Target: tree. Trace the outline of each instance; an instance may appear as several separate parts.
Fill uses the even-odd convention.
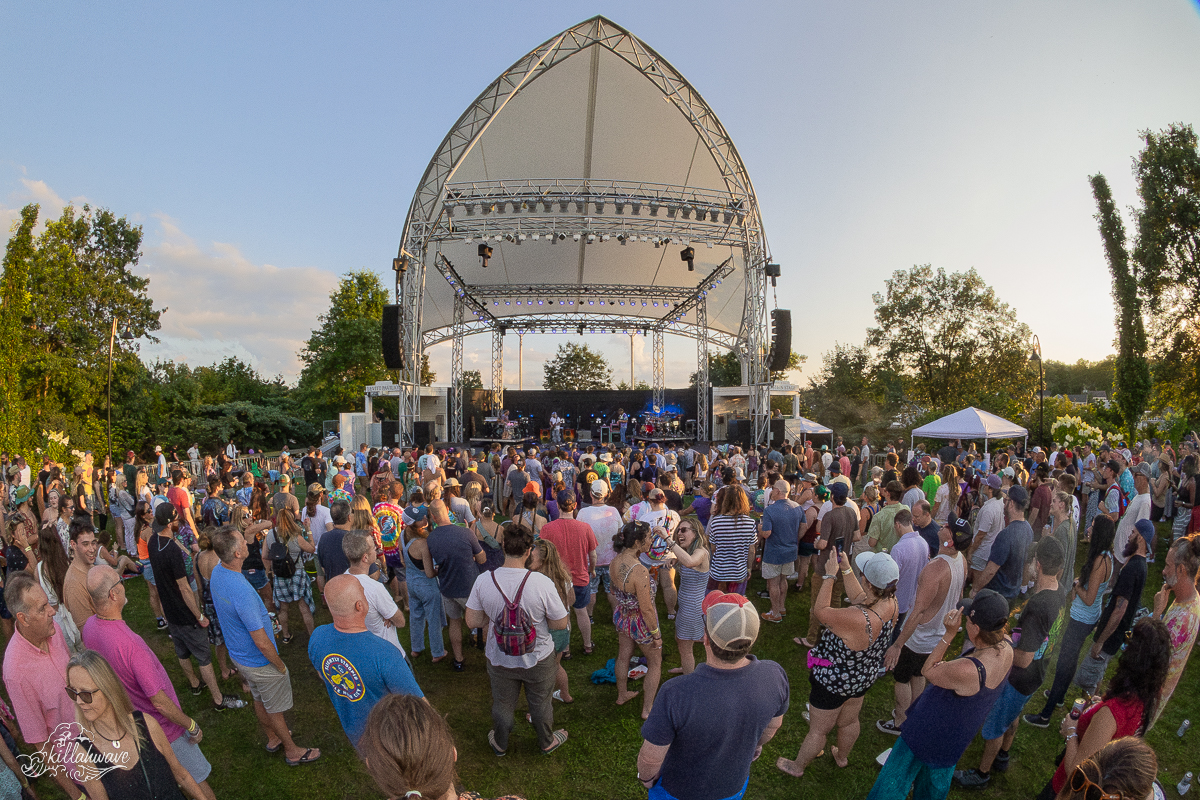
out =
[[[431,386],[436,379],[436,373],[431,369],[428,354],[422,354],[420,384],[423,386]]]
[[[974,270],[948,274],[943,270],[923,265],[895,272],[886,282],[884,293],[874,293],[876,327],[867,330],[867,345],[877,353],[880,369],[897,373],[906,399],[928,410],[949,411],[972,405],[1010,418],[1024,408],[1033,395],[1036,373],[1031,375],[1028,362],[1030,331]]]
[[[786,372],[799,369],[801,368],[802,364],[806,362],[807,356],[799,354],[792,349],[789,354],[786,368],[784,370],[771,372],[771,381],[782,381],[786,376]]]
[[[1089,178],[1098,207],[1096,216],[1113,282],[1113,294],[1118,310],[1118,330],[1114,385],[1114,401],[1120,410],[1127,436],[1132,440],[1136,438],[1138,425],[1151,393],[1151,379],[1147,351],[1147,343],[1137,282],[1130,269],[1124,225],[1113,201],[1111,191],[1104,176],[1098,174]]]
[[[1045,360],[1044,365],[1047,396],[1077,394],[1082,394],[1085,390],[1096,391],[1103,391],[1111,397],[1114,379],[1115,357],[1111,355],[1099,361],[1078,360],[1073,364],[1052,360]]]
[[[619,390],[644,390],[649,390],[653,388],[643,379],[637,379],[635,384],[632,388],[627,382],[623,380],[619,382],[616,388]]]
[[[559,346],[554,358],[544,364],[544,388],[550,390],[598,390],[611,388],[612,370],[606,359],[598,352],[593,350],[586,344],[568,342]]]
[[[864,347],[838,343],[833,350],[824,353],[822,371],[809,379],[809,387],[802,392],[802,402],[814,419],[851,439],[865,435],[877,440],[885,434],[894,414],[897,398],[891,396],[887,375],[875,369],[870,351]]]
[[[462,385],[464,389],[482,389],[483,385],[481,373],[477,370],[468,370],[463,372]]]
[[[329,310],[318,318],[320,325],[311,335],[299,358],[304,364],[298,383],[299,393],[305,405],[320,418],[327,418],[360,405],[364,387],[389,377],[391,373],[384,363],[380,340],[383,307],[389,296],[376,273],[360,269],[346,274],[331,294]],[[427,364],[423,361],[423,374]]]
[[[30,423],[19,377],[23,368],[27,351],[27,330],[25,325],[32,298],[29,288],[29,276],[34,255],[33,232],[37,220],[38,205],[31,204],[22,209],[21,217],[7,245],[3,261],[3,274],[0,286],[0,361],[0,375],[5,376],[0,382],[0,450],[7,452],[25,452],[32,444],[34,431]]]
[[[711,386],[718,387],[743,386],[742,378],[741,363],[736,353],[732,351],[726,351],[720,354],[709,353],[709,382]],[[791,350],[787,367],[785,371],[771,372],[771,381],[781,380],[785,377],[786,371],[797,369],[806,361],[807,357]],[[689,378],[689,385],[694,388],[697,382],[697,373],[693,372]]]
[[[1140,295],[1150,316],[1149,352],[1155,363],[1156,402],[1159,407],[1172,406],[1192,418],[1200,416],[1200,367],[1195,355],[1200,348],[1200,170],[1200,150],[1196,134],[1190,125],[1175,124],[1160,132],[1142,131],[1145,147],[1133,165],[1141,207],[1134,210],[1136,234],[1132,263]]]

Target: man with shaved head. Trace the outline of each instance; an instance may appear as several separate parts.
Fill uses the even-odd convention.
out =
[[[370,631],[367,625],[368,601],[361,584],[353,575],[345,574],[331,578],[325,585],[324,599],[334,622],[318,627],[310,638],[308,651],[310,660],[323,680],[343,728],[352,743],[357,746],[370,712],[376,703],[387,694],[398,693],[424,697],[407,661],[398,653],[396,648]]]
[[[196,781],[208,799],[216,799],[206,780],[211,772],[211,766],[198,746],[204,735],[198,723],[181,710],[176,692],[162,664],[142,638],[123,621],[122,614],[127,599],[124,586],[115,570],[106,565],[92,567],[87,573],[86,586],[96,613],[87,619],[81,631],[85,646],[100,653],[109,663],[126,690],[135,709],[154,718],[160,725],[180,763]]]

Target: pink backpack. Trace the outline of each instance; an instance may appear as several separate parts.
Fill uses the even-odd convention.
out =
[[[523,589],[532,572],[528,571],[521,583],[513,600],[509,600],[497,583],[494,570],[491,574],[493,582],[505,603],[505,607],[499,618],[493,621],[493,634],[502,653],[509,656],[523,656],[533,652],[537,637],[537,632],[528,614],[520,605]]]

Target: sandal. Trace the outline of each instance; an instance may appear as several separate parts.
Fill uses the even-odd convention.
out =
[[[593,643],[593,645],[585,646],[583,649],[583,655],[591,655],[594,651],[595,647]]]
[[[313,762],[319,759],[320,755],[320,751],[317,751],[317,755],[313,756],[314,748],[308,748],[305,752],[298,760],[285,759],[285,763],[290,767]]]
[[[811,649],[815,646],[809,642],[807,638],[798,637],[794,637],[793,640],[794,643],[807,649]]]
[[[553,732],[553,744],[549,747],[542,750],[543,755],[548,755],[552,753],[568,740],[568,733],[564,728]]]
[[[488,736],[488,741],[494,755],[498,757],[502,757],[506,755],[506,751],[499,748],[495,739],[495,733],[494,729],[489,731]]]
[[[283,636],[280,641],[284,644],[290,644],[294,637],[295,636],[289,635],[287,636]]]
[[[563,699],[561,692],[561,690],[555,690],[552,694],[552,699],[561,702],[565,704],[570,704],[574,702],[574,699],[568,701]]]

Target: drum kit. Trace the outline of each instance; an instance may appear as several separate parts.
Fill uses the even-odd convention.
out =
[[[684,429],[682,415],[666,413],[647,415],[643,420],[642,431],[646,436],[659,437],[680,437]]]
[[[506,441],[519,441],[528,437],[531,421],[529,417],[521,417],[519,414],[516,420],[504,420],[499,417],[485,417],[484,422],[487,427],[487,431],[491,439]]]

